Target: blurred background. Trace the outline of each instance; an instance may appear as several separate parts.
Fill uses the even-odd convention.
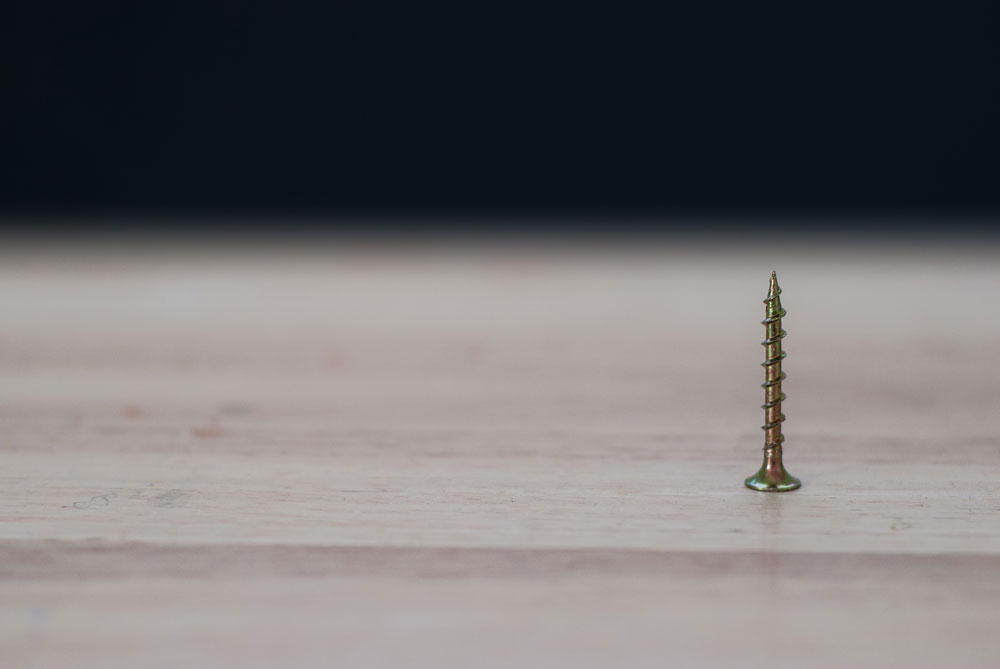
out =
[[[818,230],[870,228],[873,222],[894,228],[937,227],[942,214],[961,226],[981,228],[1000,204],[997,188],[1000,150],[997,8],[987,1],[946,8],[930,2],[824,6],[675,2],[613,7],[603,3],[328,3],[224,2],[172,3],[16,1],[6,4],[3,23],[3,104],[0,108],[0,201],[8,227],[24,231],[29,223],[88,232],[105,225],[164,233],[234,228],[283,235],[293,231],[421,230],[527,232],[546,226],[561,232],[674,232],[719,225],[756,233],[762,222]]]

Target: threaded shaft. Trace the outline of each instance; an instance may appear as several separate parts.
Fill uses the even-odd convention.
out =
[[[762,427],[765,433],[765,450],[780,446],[784,439],[781,429],[781,423],[786,419],[780,408],[785,396],[781,388],[782,381],[786,376],[782,369],[782,361],[786,355],[782,350],[782,340],[787,334],[782,328],[782,318],[787,312],[781,307],[780,296],[781,290],[777,282],[776,275],[773,271],[770,280],[768,295],[764,301],[766,317],[762,322],[766,330],[766,338],[762,343],[766,350],[766,357],[762,365],[765,369],[765,382],[761,385],[765,390],[765,402],[762,406],[765,414],[765,423]]]

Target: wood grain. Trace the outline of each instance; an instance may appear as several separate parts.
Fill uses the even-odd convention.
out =
[[[630,248],[317,246],[313,248],[7,248],[0,266],[0,643],[8,666],[270,666],[276,664],[339,666],[995,666],[1000,642],[1000,312],[991,307],[1000,290],[996,249],[790,247],[778,267],[787,316],[786,463],[805,485],[793,494],[763,496],[740,485],[760,463],[761,302],[771,266],[758,262],[759,249],[686,244]]]

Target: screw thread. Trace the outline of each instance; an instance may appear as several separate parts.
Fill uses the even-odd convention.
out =
[[[762,322],[766,330],[766,338],[762,343],[766,350],[765,361],[761,364],[765,369],[765,381],[762,385],[765,391],[765,402],[761,407],[765,413],[765,422],[762,428],[765,433],[765,450],[780,446],[784,439],[781,429],[781,423],[786,419],[781,410],[781,403],[786,397],[782,390],[781,383],[787,376],[782,370],[782,361],[786,355],[782,348],[782,340],[787,334],[782,328],[782,317],[786,315],[780,301],[781,290],[777,283],[776,274],[772,272],[769,287],[768,295],[764,302],[766,306],[766,317]]]

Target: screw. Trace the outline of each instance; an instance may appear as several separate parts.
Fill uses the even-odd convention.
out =
[[[779,296],[781,292],[775,272],[771,273],[768,295],[764,301],[766,317],[762,322],[766,329],[766,339],[762,344],[766,349],[766,358],[762,365],[765,369],[765,403],[761,406],[765,413],[765,423],[762,427],[765,433],[764,460],[758,472],[745,480],[745,486],[755,490],[769,492],[781,492],[794,490],[800,487],[801,482],[786,471],[782,462],[782,445],[784,438],[780,427],[785,418],[781,411],[781,404],[786,396],[781,390],[781,382],[786,376],[780,367],[786,355],[782,350],[781,340],[786,336],[780,319],[787,314],[782,307]]]

